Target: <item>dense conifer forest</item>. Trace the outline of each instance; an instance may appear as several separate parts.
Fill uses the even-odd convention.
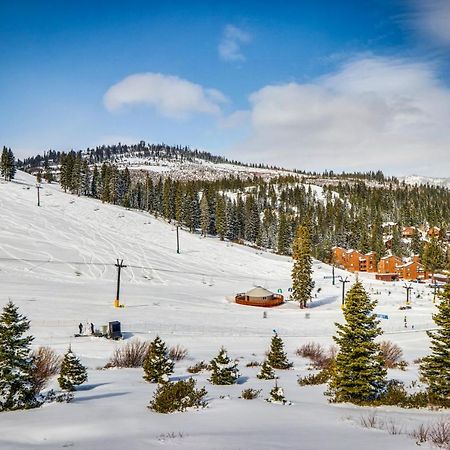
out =
[[[116,163],[119,155],[140,154],[160,159],[201,159],[215,163],[232,163],[224,158],[186,148],[141,143],[135,146],[103,146],[81,152],[49,152],[43,157],[28,158],[19,164],[27,170],[41,166],[45,179],[50,182],[54,176],[49,163],[58,168],[60,185],[67,192],[96,198],[104,202],[147,211],[170,222],[175,222],[194,232],[270,249],[280,254],[291,255],[294,236],[299,225],[306,224],[310,229],[313,257],[330,263],[332,247],[336,245],[366,252],[374,250],[380,259],[386,252],[384,237],[390,232],[396,251],[404,257],[421,251],[420,243],[413,241],[409,246],[400,241],[399,230],[402,226],[439,227],[443,233],[440,237],[443,242],[450,223],[450,193],[449,189],[425,185],[410,186],[380,172],[346,174],[293,172],[267,178],[263,178],[249,173],[247,177],[230,175],[214,181],[198,179],[185,181],[140,170],[119,169]],[[449,266],[448,250],[443,265]],[[387,223],[396,224],[391,230],[385,228]]]

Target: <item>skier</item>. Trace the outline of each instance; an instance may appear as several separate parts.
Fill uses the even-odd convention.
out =
[[[92,323],[90,323],[91,334],[93,335],[95,331],[94,328],[94,324]]]
[[[83,334],[83,327],[82,323],[79,323],[78,328],[79,326],[79,333],[80,335]]]

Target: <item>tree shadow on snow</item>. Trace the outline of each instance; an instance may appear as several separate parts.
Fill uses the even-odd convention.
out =
[[[183,375],[181,376],[176,376],[170,377],[170,381],[174,382],[186,380],[190,378],[193,378],[193,375]]]
[[[248,381],[249,377],[245,376],[240,376],[237,380],[236,384],[238,384],[238,385],[246,383]]]
[[[89,391],[94,389],[100,386],[112,384],[110,383],[99,383],[95,384],[88,384],[77,387],[76,391]]]
[[[123,396],[129,394],[129,392],[118,392],[116,393],[108,393],[91,396],[83,397],[79,398],[75,397],[73,401],[74,402],[81,402],[85,401],[96,400],[104,398],[108,398],[112,397]]]
[[[318,307],[324,305],[333,303],[337,301],[337,297],[326,297],[320,300],[315,300],[311,302],[308,306],[308,308],[313,308]]]

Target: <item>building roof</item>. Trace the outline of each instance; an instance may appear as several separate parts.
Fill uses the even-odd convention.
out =
[[[250,297],[254,297],[261,298],[266,297],[270,297],[274,294],[272,292],[260,286],[258,286],[254,288],[244,294]]]

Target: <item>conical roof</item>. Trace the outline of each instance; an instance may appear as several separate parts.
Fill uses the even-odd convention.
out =
[[[246,296],[260,298],[266,297],[270,297],[274,294],[272,292],[260,286],[258,286],[246,292]]]

